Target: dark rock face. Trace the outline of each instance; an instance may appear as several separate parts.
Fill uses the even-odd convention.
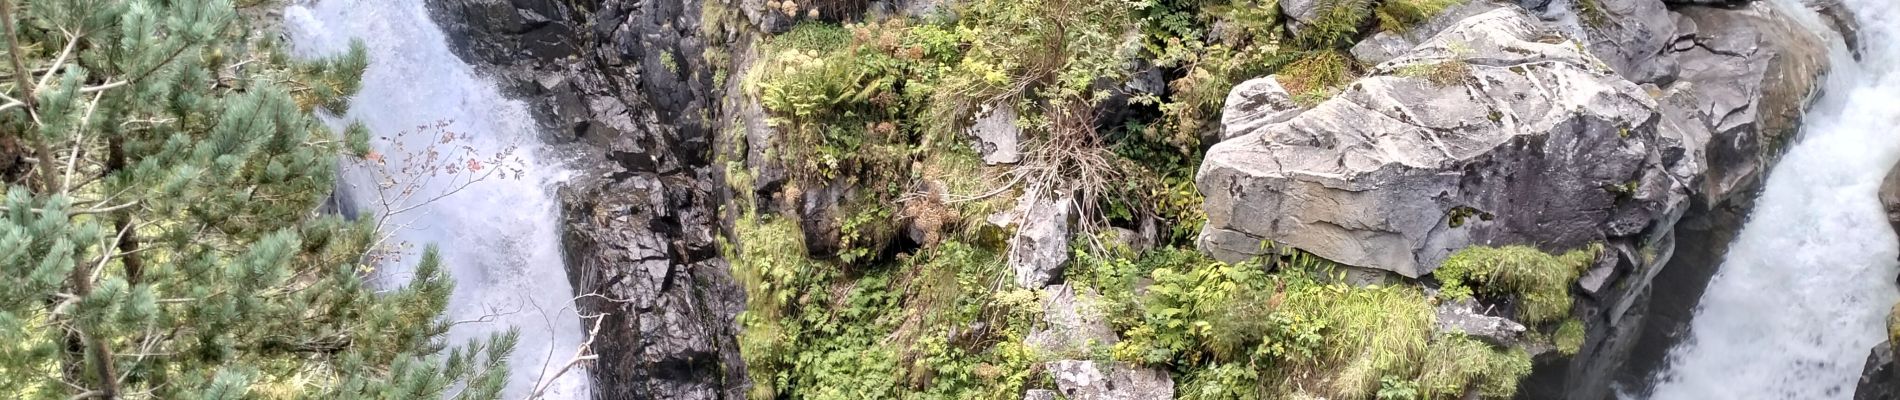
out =
[[[1733,8],[1684,7],[1677,10],[1675,40],[1660,56],[1681,67],[1665,90],[1664,106],[1684,129],[1707,131],[1708,172],[1692,202],[1672,231],[1673,249],[1659,266],[1634,271],[1644,284],[1615,294],[1618,300],[1595,303],[1614,326],[1603,332],[1604,343],[1628,350],[1593,358],[1581,357],[1571,364],[1572,377],[1587,376],[1586,382],[1615,379],[1631,390],[1648,391],[1653,372],[1664,365],[1666,352],[1679,341],[1693,315],[1694,308],[1744,222],[1767,171],[1798,130],[1800,117],[1820,86],[1828,64],[1822,40],[1764,1]]]
[[[1883,342],[1871,350],[1853,398],[1857,400],[1885,400],[1900,399],[1900,369],[1895,366],[1895,353],[1889,342]]]
[[[581,314],[606,314],[593,348],[600,357],[591,368],[596,399],[742,399],[748,384],[736,340],[736,315],[743,310],[744,296],[715,245],[723,183],[711,163],[720,91],[713,83],[714,68],[702,56],[711,38],[701,37],[702,1],[577,0],[432,0],[428,3],[459,56],[494,76],[509,93],[528,102],[556,148],[569,155],[577,176],[561,190],[567,270],[577,295],[588,295],[577,302]]]

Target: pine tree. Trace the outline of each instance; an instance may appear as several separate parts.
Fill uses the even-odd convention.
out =
[[[239,398],[495,398],[505,383],[505,360],[516,338],[511,333],[450,348],[440,341],[449,325],[439,318],[452,287],[432,249],[424,251],[411,283],[380,292],[366,282],[374,262],[367,256],[379,242],[374,221],[348,219],[316,211],[334,187],[338,156],[366,153],[367,131],[356,125],[340,138],[312,115],[320,108],[341,114],[369,61],[360,43],[343,56],[317,61],[292,61],[246,26],[226,0],[0,0],[0,25],[6,59],[0,61],[0,195],[0,395],[26,399],[98,398],[232,399]]]

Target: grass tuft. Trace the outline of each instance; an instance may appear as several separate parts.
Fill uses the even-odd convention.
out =
[[[1467,297],[1476,294],[1518,299],[1517,317],[1522,322],[1533,325],[1556,321],[1569,315],[1571,304],[1569,288],[1590,265],[1602,250],[1600,243],[1560,255],[1552,255],[1527,246],[1510,246],[1500,247],[1472,246],[1456,252],[1433,273],[1443,285],[1442,291],[1450,298]]]
[[[1380,30],[1398,33],[1407,31],[1417,24],[1425,22],[1441,13],[1451,6],[1456,4],[1461,0],[1388,0],[1381,3],[1374,11]]]

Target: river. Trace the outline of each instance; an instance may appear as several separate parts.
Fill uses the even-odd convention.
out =
[[[1823,97],[1806,115],[1801,138],[1769,174],[1762,196],[1695,310],[1687,339],[1669,352],[1667,366],[1658,374],[1652,399],[1851,399],[1870,348],[1884,340],[1887,311],[1900,295],[1895,287],[1897,244],[1876,193],[1884,175],[1900,156],[1900,58],[1900,3],[1893,0],[1844,0],[1863,23],[1864,60],[1857,63],[1838,44],[1832,53],[1833,66]],[[1800,14],[1806,10],[1793,1],[1782,1],[1776,6]],[[1798,15],[1812,27],[1817,26],[1812,15]]]

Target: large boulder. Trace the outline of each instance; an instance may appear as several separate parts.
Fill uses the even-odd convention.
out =
[[[1071,229],[1075,215],[1074,200],[1065,196],[1051,196],[1040,190],[1032,189],[1020,199],[1016,208],[990,217],[992,223],[1003,227],[1015,226],[1016,230],[1007,250],[1007,264],[1014,275],[1014,281],[1020,288],[1039,289],[1056,282],[1063,276],[1070,258]]]
[[[1136,367],[1117,362],[1066,360],[1047,363],[1047,369],[1054,379],[1061,394],[1070,400],[1145,400],[1174,398],[1173,382],[1168,372],[1157,369]]]
[[[1593,241],[1636,235],[1680,201],[1692,176],[1672,176],[1670,167],[1681,161],[1678,133],[1659,129],[1657,103],[1647,93],[1520,9],[1503,8],[1466,18],[1402,56],[1380,66],[1333,98],[1285,122],[1267,125],[1212,147],[1196,178],[1206,201],[1208,220],[1200,245],[1221,260],[1236,261],[1262,253],[1266,241],[1288,245],[1343,264],[1386,270],[1413,278],[1429,272],[1452,251],[1473,244],[1534,244],[1548,251],[1571,250]]]

